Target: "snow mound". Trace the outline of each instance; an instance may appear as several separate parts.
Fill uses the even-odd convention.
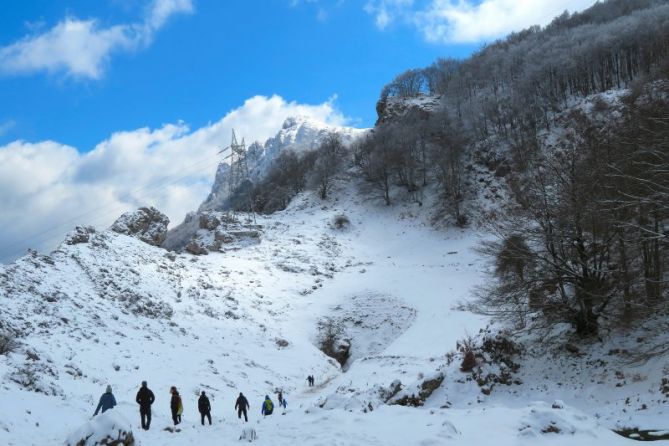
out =
[[[124,213],[120,218],[115,221],[111,228],[115,232],[135,237],[148,244],[155,246],[159,246],[164,242],[167,232],[167,228],[169,224],[169,218],[154,207],[144,207],[132,212]]]
[[[368,408],[366,403],[354,397],[338,394],[331,394],[317,402],[317,406],[325,410],[332,410],[339,409],[347,411],[364,411]]]
[[[240,441],[245,441],[252,442],[256,440],[257,439],[257,435],[255,429],[251,428],[244,428],[239,438]]]
[[[540,437],[544,435],[567,435],[585,434],[593,437],[597,437],[596,431],[601,431],[601,427],[596,421],[584,414],[574,409],[558,404],[549,405],[545,403],[537,403],[526,409],[524,416],[520,419],[519,436],[524,437]]]
[[[113,410],[109,410],[104,413],[94,418],[86,423],[70,435],[66,442],[66,446],[92,446],[96,445],[123,446],[135,446],[135,442],[130,423],[118,412]]]

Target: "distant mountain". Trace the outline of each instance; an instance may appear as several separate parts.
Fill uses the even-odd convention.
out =
[[[334,132],[340,135],[343,141],[347,145],[361,135],[365,134],[369,130],[329,125],[306,116],[288,117],[276,135],[266,140],[264,144],[254,143],[250,146],[248,160],[251,179],[262,178],[267,172],[272,163],[282,151],[290,150],[301,153],[316,149],[326,135]],[[230,167],[227,162],[222,162],[218,167],[212,190],[207,199],[199,206],[199,211],[212,210],[221,210],[230,194],[228,183],[229,179]]]

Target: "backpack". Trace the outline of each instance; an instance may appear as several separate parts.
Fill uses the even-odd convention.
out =
[[[273,410],[273,404],[271,400],[266,400],[265,403],[265,414],[267,415],[272,414]]]
[[[178,415],[182,415],[183,411],[183,407],[181,398],[179,395],[178,400],[178,406],[177,413]]]

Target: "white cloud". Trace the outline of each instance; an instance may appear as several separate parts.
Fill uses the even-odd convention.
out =
[[[187,212],[195,210],[209,192],[220,158],[217,150],[229,143],[232,128],[247,140],[264,140],[274,135],[288,116],[305,115],[329,124],[342,125],[348,120],[334,107],[333,98],[321,104],[311,105],[289,102],[278,96],[255,96],[217,121],[192,131],[182,122],[164,125],[156,129],[143,128],[131,131],[116,132],[86,153],[79,152],[76,148],[51,141],[32,143],[17,141],[0,147],[0,225],[0,261],[6,261],[24,252],[29,247],[41,250],[52,249],[74,225],[83,224],[107,228],[122,212],[151,204],[166,213],[174,224],[180,223]]]
[[[413,0],[369,0],[363,8],[366,12],[374,17],[376,27],[382,30],[386,29],[389,25],[399,17],[405,17],[410,12],[413,5]]]
[[[94,19],[82,19],[67,17],[46,32],[28,36],[14,43],[0,48],[0,74],[26,74],[41,71],[64,72],[73,77],[96,79],[101,77],[105,66],[112,53],[120,51],[131,51],[146,47],[152,42],[156,31],[163,26],[172,15],[193,12],[192,0],[153,0],[148,9],[142,22],[103,27]]]
[[[399,19],[416,27],[427,41],[439,43],[471,43],[500,38],[514,31],[519,31],[533,25],[544,25],[567,9],[571,12],[584,9],[594,4],[596,0],[485,0],[481,1],[463,0],[431,0],[424,6],[415,8],[412,0],[371,0],[364,9],[374,17],[376,26],[382,30],[392,22]]]
[[[533,25],[546,25],[555,17],[559,15],[567,9],[571,11],[584,9],[594,4],[595,0],[485,0],[477,5],[467,1],[461,1],[454,3],[449,0],[434,0],[429,8],[415,15],[416,24],[429,42],[475,42],[502,37],[513,31],[519,31]]]
[[[156,0],[151,5],[146,22],[151,28],[155,30],[163,26],[172,15],[183,13],[192,13],[194,9],[193,7],[192,0]]]

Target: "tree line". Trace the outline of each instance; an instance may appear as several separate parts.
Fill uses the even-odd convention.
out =
[[[483,312],[512,321],[519,327],[550,327],[557,323],[571,323],[580,336],[598,335],[602,321],[617,327],[660,314],[667,310],[666,289],[668,256],[669,177],[669,89],[666,84],[646,86],[650,90],[639,96],[628,95],[625,115],[618,120],[598,122],[579,110],[570,118],[574,128],[552,148],[536,156],[529,162],[515,211],[490,225],[498,236],[497,240],[486,245],[484,251],[495,259],[495,281],[480,291],[478,305]]]

